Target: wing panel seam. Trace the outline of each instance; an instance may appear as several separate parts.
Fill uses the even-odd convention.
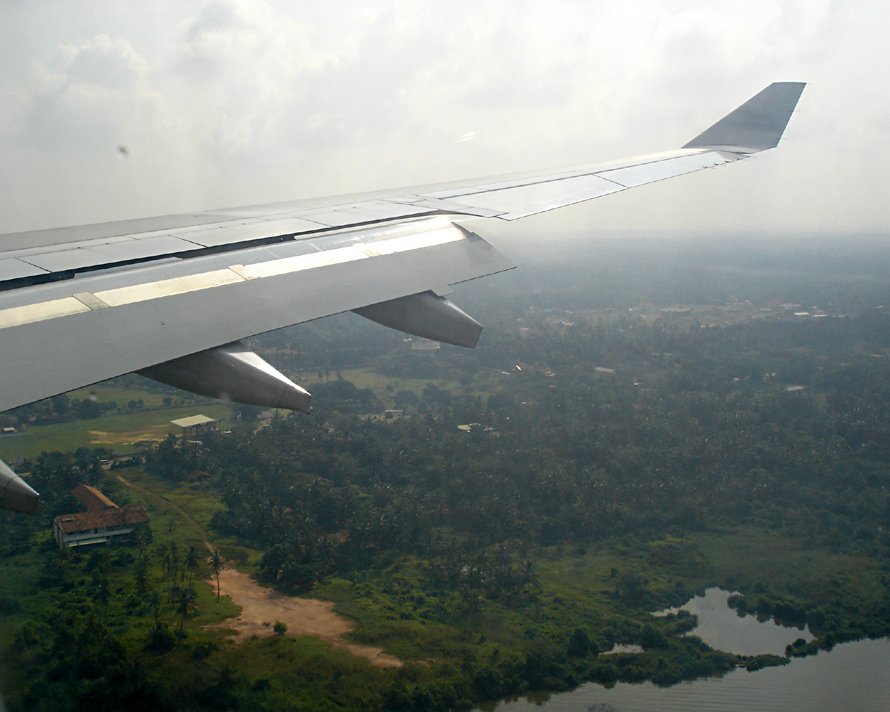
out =
[[[261,262],[248,265],[236,264],[206,272],[93,292],[80,292],[70,297],[0,310],[0,329],[88,311],[121,306],[210,289],[226,285],[325,267],[366,259],[433,247],[466,239],[459,227],[449,226],[418,234],[358,243],[350,246]]]

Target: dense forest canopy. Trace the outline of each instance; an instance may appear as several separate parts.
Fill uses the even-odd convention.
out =
[[[27,464],[32,482],[48,499],[45,513],[34,520],[2,517],[4,554],[14,558],[27,540],[40,581],[53,593],[33,605],[7,598],[6,656],[10,665],[37,677],[34,685],[15,684],[24,709],[37,709],[48,690],[66,690],[76,706],[150,690],[145,698],[171,708],[283,708],[297,700],[308,709],[445,709],[524,690],[570,686],[582,680],[652,679],[665,684],[742,665],[751,669],[785,660],[729,656],[684,635],[695,621],[650,616],[708,584],[737,591],[731,602],[738,610],[809,628],[815,639],[789,646],[788,657],[812,654],[843,640],[890,634],[890,312],[889,247],[879,240],[726,241],[714,239],[606,241],[568,247],[538,245],[538,260],[517,272],[462,287],[455,300],[487,326],[478,349],[413,350],[403,336],[347,315],[258,337],[254,347],[295,379],[313,378],[314,415],[278,414],[260,428],[246,409],[233,430],[191,443],[171,437],[145,451],[144,476],[171,491],[207,498],[209,535],[227,541],[239,562],[282,590],[329,597],[360,622],[357,638],[389,646],[406,660],[434,660],[393,676],[367,670],[349,697],[299,696],[308,672],[294,668],[277,679],[236,680],[220,672],[225,656],[190,619],[183,567],[177,581],[164,533],[154,528],[155,545],[107,559],[62,558],[45,539],[49,518],[73,506],[67,490],[80,480],[113,488],[123,500],[132,495],[96,464],[101,452],[45,453]],[[61,607],[78,642],[71,650],[97,651],[120,645],[115,673],[91,667],[93,686],[41,667],[71,640],[41,628]],[[79,582],[82,603],[105,578],[122,583],[142,566],[144,585],[130,592],[123,584],[83,619],[62,582]],[[178,654],[200,659],[194,691],[159,675]],[[59,400],[10,415],[23,421],[41,410],[67,418],[90,417]],[[601,655],[618,642],[643,646],[637,655]],[[168,601],[151,603],[151,586],[167,587]],[[569,582],[560,571],[567,567],[586,573]],[[343,372],[362,373],[363,382],[352,382]],[[196,470],[211,476],[195,483]]]

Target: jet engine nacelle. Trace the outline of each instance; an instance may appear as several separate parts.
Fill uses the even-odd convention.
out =
[[[23,513],[32,514],[36,513],[40,496],[0,459],[0,509],[4,509]]]

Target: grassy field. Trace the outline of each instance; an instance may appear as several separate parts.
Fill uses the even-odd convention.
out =
[[[171,399],[165,393],[105,384],[98,384],[68,394],[71,399],[91,398],[101,403],[115,402],[119,410],[106,412],[98,418],[45,425],[31,424],[24,434],[0,438],[0,458],[8,462],[18,457],[33,458],[45,451],[71,451],[81,447],[105,447],[121,454],[128,454],[137,450],[134,444],[140,441],[159,441],[178,430],[169,421],[197,414],[202,414],[221,420],[224,428],[232,416],[232,406],[221,402],[185,395]],[[466,384],[454,381],[396,378],[377,374],[368,368],[343,369],[339,374],[360,388],[371,388],[387,409],[394,407],[394,395],[402,390],[411,391],[419,397],[429,382],[459,395],[483,397],[489,393],[493,385],[492,380],[498,381],[507,377],[502,375],[482,374]],[[318,376],[317,372],[307,372],[300,382],[311,391],[312,385],[337,379],[336,375],[327,378]],[[128,402],[142,399],[145,409],[131,411],[125,408]]]
[[[251,573],[255,571],[255,565],[263,552],[253,549],[230,537],[222,536],[210,530],[210,521],[214,513],[223,508],[218,498],[204,483],[184,483],[176,485],[151,477],[139,466],[109,473],[117,482],[115,486],[134,504],[142,504],[152,519],[152,529],[163,541],[175,541],[180,548],[193,544],[203,546],[205,542],[210,542],[221,551],[225,559],[242,571]]]
[[[123,409],[129,401],[142,399],[146,409],[138,410],[109,411],[97,418],[45,425],[31,424],[24,434],[0,438],[0,458],[8,462],[17,457],[33,458],[44,451],[69,451],[82,447],[103,447],[126,455],[136,450],[134,443],[144,440],[160,441],[178,429],[169,421],[197,414],[203,414],[223,421],[223,427],[232,415],[231,406],[221,402],[192,399],[173,399],[172,405],[164,405],[163,394],[135,389],[128,389],[101,384],[69,394],[71,398],[93,398],[101,403],[114,402]]]

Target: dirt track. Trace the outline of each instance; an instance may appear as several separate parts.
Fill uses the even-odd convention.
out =
[[[372,664],[382,667],[402,667],[402,661],[395,657],[384,653],[382,649],[348,642],[342,636],[353,629],[354,624],[333,612],[333,603],[312,599],[304,599],[285,595],[256,583],[247,575],[232,569],[223,569],[220,573],[220,594],[228,596],[243,610],[237,617],[209,627],[217,629],[234,631],[235,641],[240,643],[254,635],[261,637],[274,636],[273,624],[279,620],[287,625],[287,633],[291,635],[312,635],[369,660]],[[152,493],[118,475],[117,479],[126,485],[148,496],[161,498],[162,505],[185,517],[200,530],[202,526],[182,509],[162,495]],[[213,550],[213,545],[205,539],[204,543],[209,552]],[[215,590],[217,581],[211,580],[209,584]]]
[[[237,642],[241,642],[255,635],[261,637],[274,635],[273,627],[276,620],[286,623],[288,635],[312,635],[369,660],[375,665],[382,667],[399,667],[403,664],[399,659],[384,653],[382,649],[348,642],[342,636],[352,630],[353,624],[333,612],[333,603],[312,599],[306,599],[284,595],[256,583],[247,575],[231,569],[225,569],[220,572],[220,587],[222,595],[229,596],[242,610],[238,617],[208,627],[225,630],[233,630]],[[211,584],[215,590],[216,583],[214,579]]]

